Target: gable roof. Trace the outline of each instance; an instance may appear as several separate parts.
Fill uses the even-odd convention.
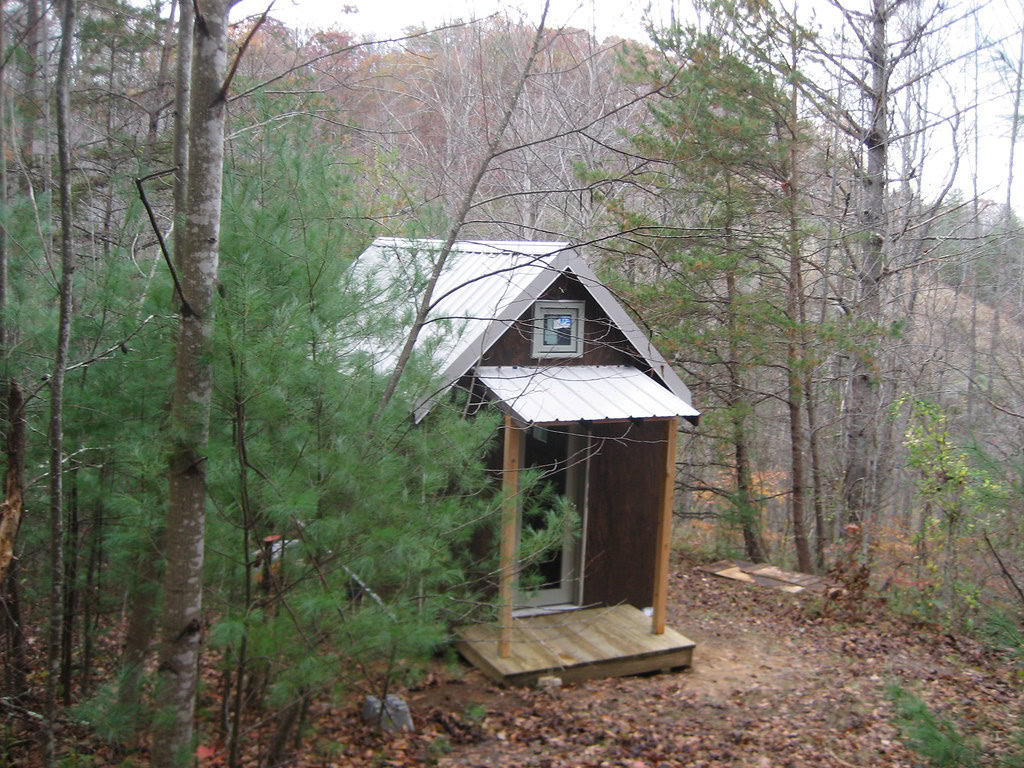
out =
[[[510,326],[531,308],[533,304],[564,272],[575,276],[667,389],[688,404],[692,402],[690,391],[642,331],[602,283],[573,246],[565,242],[501,241],[456,241],[435,288],[433,303],[416,348],[431,348],[442,379],[442,389],[419,401],[414,415],[417,422],[429,412],[433,400],[467,373]],[[372,282],[413,313],[425,285],[425,278],[443,246],[442,240],[426,239],[378,238],[359,258],[356,265],[362,279]],[[397,339],[393,345],[375,348],[376,365],[384,370],[396,362],[403,339]]]

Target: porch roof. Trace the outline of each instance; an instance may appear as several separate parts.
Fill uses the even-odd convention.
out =
[[[635,419],[680,417],[695,419],[700,413],[675,394],[636,368],[624,365],[600,366],[573,366],[554,365],[539,367],[509,366],[488,367],[479,365],[475,370],[478,378],[515,417],[528,424],[562,423]]]

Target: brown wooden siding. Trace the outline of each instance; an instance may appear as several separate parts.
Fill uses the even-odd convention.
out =
[[[486,366],[513,365],[533,366],[538,365],[607,365],[624,364],[633,365],[645,371],[648,367],[638,355],[623,334],[611,321],[581,283],[574,276],[563,274],[537,300],[585,300],[584,352],[580,358],[536,358],[532,356],[532,334],[534,311],[532,305],[495,343],[484,355],[479,364]]]
[[[583,596],[584,605],[628,603],[640,608],[652,606],[656,548],[665,459],[665,426],[663,420],[626,423],[593,424],[591,428],[593,453],[590,460]]]

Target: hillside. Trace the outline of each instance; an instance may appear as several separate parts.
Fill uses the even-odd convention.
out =
[[[698,643],[693,668],[679,673],[586,682],[551,691],[497,688],[464,663],[440,663],[414,687],[398,690],[409,702],[418,731],[414,735],[383,736],[363,725],[358,714],[362,695],[354,691],[339,695],[331,706],[317,704],[309,711],[299,752],[285,757],[287,766],[394,766],[435,765],[455,767],[529,766],[551,768],[575,766],[789,768],[909,767],[927,765],[903,743],[887,688],[894,682],[920,697],[939,715],[954,720],[983,749],[983,765],[1002,765],[1024,706],[1024,676],[1019,657],[896,616],[879,600],[831,609],[822,617],[820,598],[794,595],[713,577],[696,569],[698,562],[676,559],[671,580],[669,622]],[[200,696],[200,768],[228,765],[226,747],[218,738],[218,654],[204,656],[205,687]],[[66,743],[75,745],[68,765],[148,766],[148,745],[111,747],[64,722]],[[37,767],[39,756],[18,751],[32,742],[12,719],[6,732],[0,764]],[[261,767],[274,729],[271,717],[248,732],[239,764]]]
[[[489,685],[475,670],[450,678],[430,677],[423,687],[406,692],[422,732],[412,738],[382,741],[355,724],[354,704],[343,721],[321,726],[316,748],[303,765],[399,765],[437,762],[443,766],[634,766],[693,766],[782,767],[917,766],[925,763],[903,745],[886,689],[897,680],[941,713],[969,726],[991,759],[1009,749],[1008,740],[1024,702],[1020,671],[1007,656],[964,637],[955,637],[893,617],[883,605],[868,605],[866,619],[814,617],[816,600],[717,579],[695,570],[694,563],[679,561],[672,579],[670,622],[698,643],[693,669],[681,673],[580,683],[553,692],[504,690]]]

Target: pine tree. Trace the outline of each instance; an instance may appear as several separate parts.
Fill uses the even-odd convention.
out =
[[[295,118],[272,132],[255,132],[242,142],[226,178],[222,247],[221,294],[213,358],[223,363],[216,369],[209,455],[209,492],[218,513],[210,518],[208,538],[212,556],[206,567],[216,620],[210,641],[223,652],[222,683],[230,761],[239,758],[239,736],[251,706],[268,705],[278,712],[276,744],[281,750],[309,702],[333,684],[363,681],[384,692],[393,678],[445,640],[453,611],[473,605],[481,586],[467,582],[469,536],[497,513],[481,463],[496,423],[488,417],[465,420],[458,403],[441,403],[424,423],[411,427],[412,401],[401,387],[371,428],[388,372],[373,368],[366,353],[380,335],[394,339],[401,326],[402,315],[350,269],[369,238],[355,223],[369,219],[355,193],[359,166],[324,149],[310,152],[312,126]],[[405,375],[416,384],[430,381],[434,372],[429,356],[413,355]],[[259,125],[284,106],[258,101],[252,118]]]
[[[646,84],[664,84],[650,108],[651,120],[633,139],[634,152],[644,160],[627,176],[630,183],[620,200],[609,196],[607,206],[632,243],[623,259],[633,278],[624,288],[636,304],[649,308],[644,319],[666,338],[674,360],[698,380],[697,395],[704,412],[703,430],[712,437],[717,455],[710,462],[730,465],[730,476],[691,482],[693,490],[715,492],[727,501],[728,516],[742,532],[747,558],[760,562],[766,556],[760,534],[759,491],[756,484],[752,417],[759,402],[771,394],[773,384],[757,367],[774,359],[770,329],[780,327],[783,309],[775,301],[772,286],[777,254],[784,253],[785,232],[779,232],[783,208],[780,193],[785,176],[785,142],[778,140],[778,126],[786,117],[787,101],[771,77],[757,69],[715,34],[677,26],[653,34],[657,52],[633,49],[631,76]],[[641,186],[651,199],[631,191]]]

